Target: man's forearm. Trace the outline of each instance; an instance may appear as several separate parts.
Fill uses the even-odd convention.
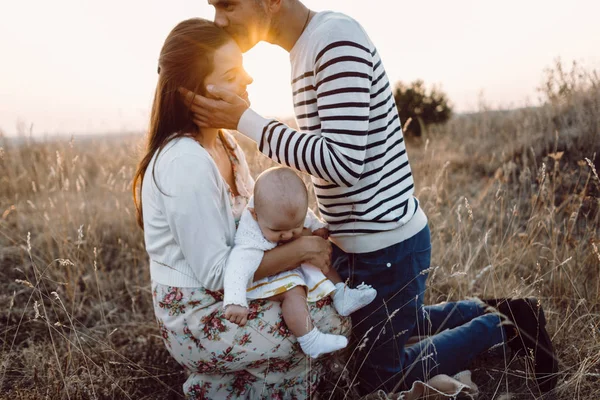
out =
[[[276,120],[266,119],[249,108],[242,116],[238,125],[238,131],[257,143],[259,151],[276,162],[306,173],[310,175],[341,186],[352,186],[358,182],[363,171],[368,129],[368,121],[362,121],[353,124],[356,129],[352,131],[350,135],[337,135],[337,139],[330,138],[328,134],[316,135],[294,129]],[[364,114],[361,118],[368,120],[368,106]],[[336,126],[334,122],[323,127]],[[337,128],[329,128],[334,132]]]

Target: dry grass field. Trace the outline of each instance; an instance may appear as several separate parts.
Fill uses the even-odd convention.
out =
[[[483,399],[600,399],[600,153],[600,81],[597,74],[579,70],[565,71],[559,66],[548,73],[542,93],[547,99],[545,106],[511,111],[483,110],[479,113],[454,117],[447,125],[431,130],[424,139],[410,141],[408,150],[416,180],[416,193],[429,219],[432,232],[433,256],[426,303],[474,297],[537,296],[545,308],[560,364],[560,378],[556,390],[542,398],[537,392],[522,361],[506,359],[497,354],[483,355],[471,368]],[[68,138],[42,142],[26,136],[19,141],[0,137],[0,398],[21,399],[179,399],[184,378],[181,368],[168,355],[154,321],[147,259],[141,231],[135,223],[130,184],[143,140],[143,134],[117,137]],[[333,393],[334,372],[324,380],[322,398],[353,398],[344,378]],[[241,139],[255,175],[272,163]]]

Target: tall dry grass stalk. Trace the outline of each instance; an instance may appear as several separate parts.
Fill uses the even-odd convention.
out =
[[[600,399],[600,203],[600,92],[598,76],[581,71],[576,65],[571,73],[560,66],[549,71],[542,93],[548,100],[544,107],[506,111],[485,110],[480,113],[455,117],[450,123],[429,133],[425,142],[408,144],[417,186],[416,193],[429,218],[432,233],[433,257],[426,303],[474,297],[535,296],[542,300],[560,362],[561,376],[553,397],[560,399]],[[18,142],[0,137],[0,261],[1,265],[0,316],[0,392],[11,398],[116,398],[155,399],[180,398],[184,372],[167,354],[153,318],[148,265],[141,232],[135,224],[130,185],[142,136],[41,141],[23,138]],[[482,398],[506,397],[528,399],[538,397],[522,362],[489,355],[473,365],[475,381],[481,386]],[[348,369],[373,343],[364,343],[346,360],[334,359],[322,387],[322,398],[353,398],[352,375]],[[254,175],[273,164],[255,150],[247,140],[240,138]]]

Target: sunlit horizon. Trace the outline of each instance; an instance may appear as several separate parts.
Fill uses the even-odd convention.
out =
[[[22,131],[38,135],[136,132],[145,130],[157,78],[156,63],[161,46],[169,31],[180,21],[192,17],[213,18],[214,12],[205,0],[183,0],[167,4],[159,0],[145,1],[140,0],[92,2],[69,0],[39,2],[4,2],[0,19],[0,76],[0,131],[10,136]],[[359,0],[304,0],[306,6],[317,11],[330,9],[350,15],[362,24],[377,47],[391,82],[410,82],[421,78],[428,86],[437,84],[447,93],[457,112],[477,111],[481,102],[493,108],[512,108],[539,104],[536,89],[541,84],[545,68],[551,67],[559,56],[566,65],[576,60],[589,70],[600,67],[600,55],[597,49],[600,26],[595,20],[600,13],[600,3],[589,0],[568,2],[533,0],[525,3],[514,0],[497,3],[463,0],[452,2],[379,1],[367,4]],[[290,69],[288,54],[277,46],[261,43],[244,56],[244,65],[255,81],[248,89],[253,108],[263,115],[287,119],[294,117],[289,79]]]

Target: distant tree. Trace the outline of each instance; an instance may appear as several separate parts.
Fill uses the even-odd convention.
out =
[[[427,126],[433,124],[439,124],[447,122],[451,116],[452,112],[452,108],[446,94],[434,85],[428,93],[422,80],[417,80],[408,85],[398,81],[395,87],[394,96],[401,121],[404,125],[410,118],[411,122],[407,126],[406,133],[415,136],[420,137]]]

